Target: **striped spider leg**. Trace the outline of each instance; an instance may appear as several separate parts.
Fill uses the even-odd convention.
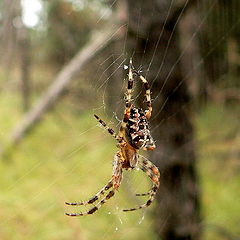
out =
[[[145,92],[146,102],[148,110],[145,111],[145,114],[148,120],[150,119],[152,111],[151,96],[150,86],[148,82],[139,72],[139,71],[134,70],[133,72],[137,75],[138,75],[138,76],[143,83],[144,84]]]
[[[160,173],[158,169],[152,162],[147,159],[139,160],[138,166],[139,166],[141,170],[147,174],[151,180],[153,184],[151,190],[146,193],[140,194],[136,194],[136,196],[148,196],[149,194],[149,197],[146,203],[143,204],[134,208],[129,209],[125,209],[122,211],[126,212],[129,211],[133,211],[144,208],[150,206],[154,199],[158,189],[159,189],[160,183]]]
[[[85,212],[75,213],[66,213],[66,215],[71,216],[84,216],[92,214],[98,210],[102,205],[112,197],[114,196],[115,192],[119,187],[121,183],[122,177],[122,165],[124,161],[122,154],[119,150],[115,155],[114,157],[113,166],[113,172],[112,177],[108,183],[95,195],[87,201],[70,203],[66,202],[67,205],[77,206],[82,205],[86,205],[91,204],[94,206]],[[124,145],[123,140],[116,135],[113,129],[109,128],[104,121],[103,121],[96,115],[94,115],[96,118],[105,129],[118,141],[119,145]],[[105,195],[106,194],[108,190],[110,190],[106,196],[101,199],[101,197]],[[98,202],[96,201],[101,200]]]

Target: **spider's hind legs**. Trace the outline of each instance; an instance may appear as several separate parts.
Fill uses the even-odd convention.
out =
[[[66,205],[77,206],[81,205],[85,205],[92,204],[98,200],[101,199],[101,198],[107,191],[113,187],[113,183],[112,178],[103,188],[92,197],[86,201],[78,202],[69,203],[71,202],[65,202]]]
[[[151,194],[151,190],[150,192],[144,193],[138,193],[134,195],[136,196],[147,196]]]

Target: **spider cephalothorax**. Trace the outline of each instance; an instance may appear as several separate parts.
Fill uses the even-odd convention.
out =
[[[151,116],[152,108],[151,104],[150,87],[146,79],[137,71],[132,68],[132,61],[130,58],[128,77],[128,84],[126,96],[125,108],[124,115],[118,134],[115,133],[113,129],[109,128],[104,121],[100,119],[97,115],[94,115],[101,125],[117,140],[119,151],[115,154],[113,162],[113,171],[112,176],[108,183],[94,196],[87,201],[71,203],[65,203],[68,205],[84,205],[93,204],[94,206],[87,211],[82,213],[65,213],[69,216],[83,216],[95,213],[108,199],[114,196],[115,193],[118,189],[121,183],[123,169],[130,170],[134,169],[138,167],[148,175],[152,182],[152,188],[147,193],[139,194],[135,194],[138,196],[149,196],[147,202],[137,207],[123,210],[124,211],[132,211],[143,208],[148,207],[153,201],[160,184],[160,174],[158,169],[151,161],[139,157],[138,150],[155,150],[155,144],[150,132],[148,121]],[[146,92],[145,96],[146,100],[147,109],[145,110],[135,107],[132,101],[132,92],[134,76],[137,76],[142,82]]]

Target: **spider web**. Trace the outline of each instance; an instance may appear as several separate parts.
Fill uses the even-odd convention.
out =
[[[152,208],[159,208],[155,204],[149,209],[132,213],[121,213],[123,208],[135,206],[145,201],[145,198],[140,198],[133,196],[145,189],[147,191],[150,186],[147,177],[140,171],[125,173],[123,183],[115,197],[108,202],[95,214],[86,218],[72,219],[66,219],[63,213],[67,210],[62,204],[69,199],[76,200],[84,200],[96,193],[108,180],[111,176],[111,164],[114,154],[117,150],[114,139],[106,132],[101,130],[93,117],[86,126],[81,132],[75,133],[76,128],[69,122],[60,108],[58,114],[64,121],[64,126],[67,128],[68,134],[62,137],[62,141],[73,141],[73,149],[65,153],[56,153],[53,163],[57,165],[57,169],[65,167],[65,162],[70,161],[71,163],[65,170],[65,175],[58,175],[58,171],[49,176],[45,176],[47,181],[43,183],[44,186],[34,192],[29,198],[25,195],[22,196],[23,199],[29,199],[25,206],[20,209],[20,215],[27,216],[27,212],[39,204],[44,211],[42,217],[46,216],[48,218],[47,222],[51,223],[51,215],[52,211],[59,211],[58,218],[64,222],[68,222],[68,228],[79,229],[80,236],[75,239],[93,239],[97,235],[99,239],[147,239],[156,239],[153,233],[154,221],[151,217]],[[112,54],[100,62],[97,70],[95,76],[96,81],[91,92],[100,97],[101,101],[91,105],[88,115],[92,114],[97,112],[102,119],[106,121],[108,125],[116,131],[122,118],[122,113],[124,109],[123,95],[126,88],[126,78],[119,79],[121,88],[120,87],[118,96],[113,95],[111,96],[116,106],[114,111],[109,112],[106,102],[107,102],[108,89],[112,86],[111,78],[117,71],[121,72],[125,65],[129,60],[126,55],[126,47],[127,35],[121,52]],[[211,2],[210,6],[205,12],[196,29],[181,52],[178,59],[172,67],[166,78],[162,88],[158,94],[154,93],[154,89],[152,89],[153,95],[153,102],[159,98],[175,67],[182,59],[189,46],[201,29],[217,4],[217,0]],[[45,161],[38,159],[30,166],[24,168],[6,190],[8,192],[15,192],[20,187],[22,182],[31,181],[30,177],[32,172],[37,171],[44,171]],[[219,40],[194,66],[193,71],[200,68],[206,59],[231,33],[240,23],[240,19],[229,29],[223,29],[222,34],[219,38]],[[155,53],[162,37],[162,31],[158,37],[150,63],[144,66],[146,52],[144,51],[141,62],[141,66],[136,66],[144,69],[142,74],[147,77],[149,71],[150,72]],[[151,84],[153,84],[162,70],[174,32],[179,22],[183,18],[182,11],[178,17],[171,35],[167,43],[163,58],[159,65],[159,70],[157,75]],[[1,227],[7,226],[19,213],[12,212],[11,215],[0,223]],[[173,93],[178,90],[181,83],[172,90],[169,96],[155,115],[152,120],[158,116]],[[152,131],[156,130],[173,116],[169,116],[161,121]],[[40,202],[44,196],[48,196],[49,204],[41,206]],[[80,207],[78,208],[68,208],[67,211],[77,212],[87,210]],[[175,0],[172,0],[166,15],[165,24]],[[106,11],[95,21],[99,24],[106,15]],[[95,149],[99,146],[102,150],[101,156],[97,157],[98,154]],[[139,13],[138,20],[138,27],[140,27],[142,19]],[[65,178],[71,179],[63,184],[60,184]],[[81,159],[82,154],[89,157],[89,159]],[[138,101],[138,92],[134,97],[134,101]],[[44,136],[38,132],[36,134],[39,138]],[[133,60],[136,53],[136,49],[132,53]],[[79,175],[79,179],[71,177],[73,175]],[[182,81],[186,80],[189,76],[186,74]],[[74,142],[76,138],[84,140]],[[185,8],[189,1],[185,0]],[[107,67],[105,63],[112,61]],[[37,230],[35,226],[30,232]],[[103,142],[108,145],[105,149]],[[111,8],[117,1],[113,1]],[[62,236],[67,236],[64,231]],[[114,65],[114,71],[110,72]],[[93,234],[93,226],[96,230]],[[219,26],[219,28],[224,28],[224,26]],[[104,168],[104,172],[99,170]],[[150,41],[148,37],[146,42]],[[85,177],[81,176],[82,172]],[[84,192],[80,189],[84,188]],[[140,235],[144,237],[139,238]]]

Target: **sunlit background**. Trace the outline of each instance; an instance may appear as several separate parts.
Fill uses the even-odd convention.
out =
[[[28,27],[35,27],[39,22],[40,16],[39,16],[42,10],[43,10],[41,1],[35,0],[22,0],[21,2],[23,14],[22,13],[22,17],[24,24]]]

